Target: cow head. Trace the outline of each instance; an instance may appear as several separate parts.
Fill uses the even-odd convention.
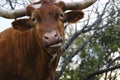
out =
[[[83,18],[84,13],[83,12],[79,10],[74,10],[69,12],[65,12],[64,10],[65,6],[66,5],[62,2],[57,3],[53,2],[45,2],[41,4],[39,3],[41,2],[39,2],[29,6],[27,8],[27,12],[30,17],[29,19],[21,19],[17,20],[12,23],[13,27],[18,30],[24,32],[28,30],[33,30],[35,36],[38,43],[40,47],[45,49],[47,52],[51,53],[55,53],[59,50],[61,46],[64,41],[64,24],[65,22],[72,23],[76,22],[77,21],[82,18]]]

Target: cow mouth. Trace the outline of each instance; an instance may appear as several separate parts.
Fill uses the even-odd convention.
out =
[[[46,49],[48,53],[52,53],[53,54],[57,52],[58,52],[58,49],[59,51],[62,45],[62,42],[58,42],[53,44],[47,45],[46,44]]]
[[[49,48],[60,47],[62,46],[62,42],[57,42],[59,43],[52,44],[48,46]]]
[[[46,45],[46,47],[51,48],[57,48],[62,46],[62,40],[61,40],[57,41],[57,42]]]

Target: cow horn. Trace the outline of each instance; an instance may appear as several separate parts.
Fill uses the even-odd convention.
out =
[[[76,2],[71,2],[67,3],[69,2],[65,3],[66,7],[65,10],[80,10],[84,9],[88,7],[97,1],[98,0],[86,0],[82,1]]]
[[[68,3],[68,2],[65,2],[65,10],[81,10],[84,9],[90,6],[91,5],[96,2],[97,0],[84,0],[84,1],[80,1],[80,2],[70,2]],[[26,8],[23,8],[23,9],[18,9],[18,10],[5,10],[0,7],[0,16],[5,18],[14,19],[14,18],[22,17],[22,16],[26,16],[27,15],[27,11]],[[51,0],[52,1],[52,0]],[[53,1],[54,1],[54,0]]]
[[[27,14],[26,8],[19,9],[13,10],[8,10],[2,9],[0,6],[0,16],[6,18],[12,19],[24,16],[28,15]]]

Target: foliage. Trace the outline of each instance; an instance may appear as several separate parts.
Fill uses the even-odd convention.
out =
[[[67,42],[68,42],[71,40],[69,47],[67,49],[63,54],[64,55],[66,54],[67,56],[70,55],[74,55],[77,50],[88,40],[89,41],[86,45],[82,46],[85,48],[80,49],[76,55],[80,56],[78,57],[80,58],[76,61],[73,61],[72,58],[74,57],[72,57],[67,66],[62,76],[64,76],[61,80],[99,80],[102,78],[105,80],[111,80],[118,79],[120,73],[119,73],[114,69],[116,69],[120,68],[120,63],[119,61],[120,57],[119,53],[120,49],[120,42],[119,44],[120,38],[120,17],[119,19],[120,13],[116,11],[118,11],[118,7],[116,6],[119,5],[117,1],[115,4],[115,0],[113,4],[112,2],[114,1],[109,0],[109,1],[105,3],[103,8],[101,9],[104,11],[99,11],[98,7],[97,6],[96,10],[94,9],[91,11],[95,10],[94,14],[96,13],[97,16],[95,17],[97,18],[94,22],[94,18],[93,21],[91,17],[92,12],[88,12],[89,16],[88,17],[88,21],[86,21],[86,23],[82,29],[78,30],[76,30],[76,27],[71,29],[76,31],[75,32],[71,34],[68,33],[69,38]],[[91,36],[95,36],[91,39],[93,40],[89,40]],[[68,60],[66,59],[70,57],[63,57],[66,58],[63,60]],[[74,68],[76,69],[71,69],[71,67]],[[76,37],[74,38],[76,39],[72,38],[70,37]],[[70,39],[74,39],[73,41]],[[76,34],[80,33],[79,34],[79,35]],[[74,36],[78,35],[77,36],[77,37]],[[69,65],[72,64],[72,66]],[[74,66],[77,65],[77,67]],[[96,4],[98,5],[97,2]],[[104,73],[106,74],[101,74]],[[115,5],[116,3],[117,5]],[[82,24],[82,20],[81,23]],[[92,21],[92,25],[91,23]],[[77,27],[79,27],[78,25]],[[66,45],[68,45],[67,43]],[[98,2],[99,4],[99,1]],[[94,6],[95,8],[95,5]],[[95,32],[97,33],[94,33]]]

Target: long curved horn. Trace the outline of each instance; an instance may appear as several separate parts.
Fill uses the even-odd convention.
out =
[[[14,10],[5,10],[0,7],[0,16],[6,18],[12,19],[24,16],[28,15],[27,14],[26,8]],[[68,3],[65,2],[66,8],[65,6],[65,10],[80,10],[84,9],[88,7],[97,1],[98,0],[83,0],[85,1],[77,2],[68,2],[70,3],[66,2]]]
[[[66,2],[65,4],[66,6],[65,10],[80,10],[84,9],[88,7],[97,1],[98,0],[83,0],[85,1],[73,2],[68,2],[70,3]]]
[[[28,15],[27,14],[26,8],[19,9],[13,10],[8,10],[2,9],[0,6],[0,16],[5,18],[14,19],[20,17]]]

